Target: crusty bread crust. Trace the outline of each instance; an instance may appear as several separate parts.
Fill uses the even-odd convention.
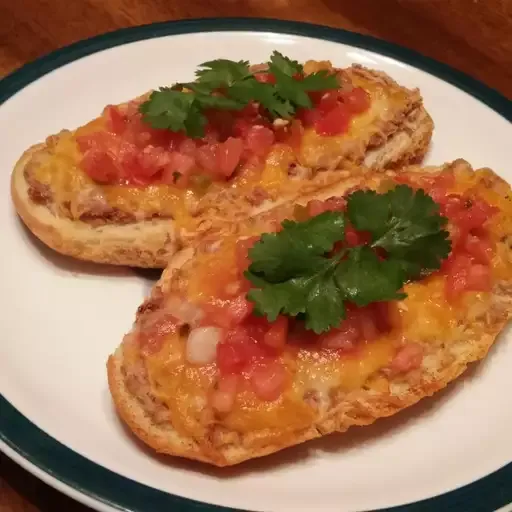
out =
[[[260,437],[261,447],[246,447],[242,445],[228,445],[217,449],[206,440],[199,440],[182,436],[169,424],[155,424],[136,397],[126,388],[123,370],[123,353],[122,346],[108,359],[107,368],[109,386],[118,414],[136,436],[150,447],[159,453],[201,461],[220,467],[235,465],[248,460],[264,456],[298,444],[336,432],[341,433],[346,431],[352,426],[370,425],[378,419],[393,415],[427,397],[441,390],[467,370],[469,365],[484,358],[498,335],[512,315],[510,311],[512,307],[512,288],[502,288],[495,291],[497,301],[506,301],[507,313],[500,308],[501,315],[485,323],[486,335],[473,338],[464,338],[454,345],[454,351],[460,349],[463,355],[449,363],[445,353],[431,354],[432,360],[440,363],[423,372],[420,381],[411,386],[405,382],[396,384],[396,389],[385,392],[370,390],[359,390],[345,396],[341,402],[331,406],[321,418],[308,428],[294,432],[286,438],[280,438],[278,443],[273,442],[270,436],[270,442],[264,444],[264,434]]]
[[[368,386],[346,393],[334,393],[326,406],[307,427],[292,428],[284,435],[276,436],[270,427],[236,436],[233,442],[232,431],[223,431],[226,442],[218,444],[214,440],[214,434],[200,437],[186,436],[176,430],[172,424],[172,412],[169,420],[157,422],[144,406],[142,401],[127,386],[127,367],[123,356],[126,345],[133,342],[133,335],[129,334],[107,363],[108,381],[114,403],[119,415],[137,437],[159,453],[198,460],[217,466],[228,466],[278,451],[333,432],[343,432],[355,425],[368,425],[380,418],[393,415],[442,389],[464,372],[470,364],[484,358],[500,332],[512,316],[512,282],[501,282],[494,285],[489,309],[474,314],[467,312],[466,316],[458,325],[456,337],[448,342],[440,340],[428,348],[420,369],[399,375],[390,375],[386,390]],[[163,296],[179,292],[181,280],[186,279],[187,266],[193,265],[195,255],[201,250],[198,246],[187,248],[176,255],[154,288],[151,295],[139,309],[133,334],[146,314],[152,310],[151,304]],[[342,193],[348,188],[344,182],[319,194],[319,199]],[[419,172],[438,171],[444,168],[413,168]],[[458,161],[453,164],[471,169],[465,161]],[[244,227],[232,228],[233,232],[242,232]],[[306,204],[311,197],[301,199],[300,204]]]
[[[28,188],[25,170],[37,164],[39,154],[48,150],[48,144],[37,144],[25,151],[13,170],[11,192],[14,204],[18,213],[31,232],[47,245],[60,253],[82,260],[102,263],[140,267],[164,268],[172,255],[182,245],[180,234],[172,219],[158,218],[119,223],[107,221],[101,226],[75,219],[70,219],[52,211],[47,205],[34,203],[27,192]],[[427,152],[434,128],[433,121],[423,106],[421,96],[417,90],[408,91],[385,74],[354,65],[349,69],[349,73],[378,82],[394,90],[407,91],[407,106],[398,112],[386,114],[392,117],[380,120],[375,134],[362,150],[355,145],[348,150],[347,162],[337,160],[328,163],[341,169],[349,164],[363,162],[368,168],[377,169],[392,168],[421,161]],[[225,200],[224,196],[211,201],[214,208],[220,210],[220,217],[228,216],[230,209],[238,211],[236,215],[248,217],[254,214],[254,207],[247,201]],[[186,232],[187,240],[201,235],[201,227],[211,223],[212,211],[205,211],[197,217],[197,232]],[[328,170],[316,174],[311,184],[313,188],[317,182],[321,186],[329,179],[327,175],[336,171]]]

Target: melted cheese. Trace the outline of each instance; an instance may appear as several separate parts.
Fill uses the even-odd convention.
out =
[[[403,336],[411,341],[421,341],[426,342],[449,336],[451,331],[457,325],[457,316],[452,306],[445,299],[445,277],[437,276],[426,280],[409,284],[403,288],[408,297],[399,303],[399,307]]]
[[[142,218],[156,216],[171,217],[184,227],[191,219],[191,204],[201,207],[202,202],[212,201],[223,188],[234,188],[242,195],[250,193],[255,187],[259,187],[275,197],[286,184],[288,193],[301,185],[288,179],[288,167],[294,157],[292,150],[284,146],[276,146],[270,153],[262,169],[255,168],[242,172],[228,183],[212,183],[208,190],[208,197],[205,197],[204,184],[199,183],[193,188],[185,190],[174,186],[157,184],[143,187],[108,185],[99,185],[89,178],[80,168],[81,155],[75,137],[97,130],[100,125],[95,121],[79,129],[76,134],[62,133],[54,146],[38,162],[34,169],[35,176],[38,181],[51,187],[54,199],[59,205],[69,204],[71,212],[82,212],[85,208],[80,206],[83,201],[87,201],[88,195],[83,192],[95,190],[104,198],[109,205],[123,212],[134,214],[136,218]]]
[[[398,311],[394,331],[373,341],[364,343],[358,352],[349,355],[333,351],[288,347],[281,359],[288,373],[290,384],[282,395],[274,402],[263,402],[256,397],[247,381],[243,381],[233,409],[222,421],[225,426],[239,433],[252,433],[265,428],[277,441],[289,435],[289,431],[308,427],[318,414],[306,399],[312,391],[323,403],[335,392],[347,393],[367,386],[387,392],[390,383],[377,372],[390,364],[402,342],[418,342],[424,345],[449,344],[460,339],[460,320],[471,320],[480,316],[490,309],[492,297],[491,293],[475,292],[466,293],[460,301],[452,304],[445,299],[445,277],[437,275],[405,286],[407,298],[397,303]],[[202,435],[202,415],[216,378],[215,364],[200,368],[186,364],[184,352],[185,339],[174,336],[169,338],[160,352],[145,358],[152,388],[157,396],[167,404],[171,411],[174,426],[185,434]],[[187,298],[196,303],[218,295],[225,283],[234,279],[236,273],[235,248],[236,238],[225,239],[218,252],[199,254],[188,274]],[[483,173],[477,180],[472,176],[458,177],[456,186],[461,192],[475,187],[486,191],[489,203],[498,205],[506,200],[507,190],[497,195],[486,185]],[[507,273],[508,280],[512,276],[509,248],[501,250],[500,244],[495,257],[494,272]],[[507,215],[498,222],[509,222],[511,216]],[[497,223],[490,225],[493,236]]]
[[[187,364],[185,360],[185,346],[186,340],[180,336],[176,334],[167,336],[162,348],[157,354],[147,356],[145,362],[152,393],[167,405],[172,414],[173,427],[184,435],[202,435],[201,420],[201,413],[205,406],[208,393],[214,382],[216,370],[213,365],[198,367]]]
[[[369,93],[371,100],[370,108],[365,112],[351,119],[348,132],[336,136],[328,137],[317,134],[313,128],[305,130],[299,155],[299,160],[305,167],[329,167],[336,163],[340,156],[352,153],[356,157],[362,156],[371,137],[383,128],[382,124],[394,118],[394,112],[403,108],[407,99],[406,93],[400,89],[391,91],[388,87],[374,82],[370,82],[359,77],[354,77],[353,82],[355,87],[362,87]]]
[[[169,185],[152,185],[148,187],[116,186],[103,186],[93,182],[80,168],[81,154],[76,143],[76,137],[104,130],[106,126],[101,116],[73,132],[62,132],[58,141],[33,168],[36,180],[51,187],[55,203],[63,207],[62,211],[78,219],[87,208],[88,200],[92,195],[103,198],[109,206],[133,215],[138,219],[159,216],[174,218],[180,226],[191,225],[193,212],[204,206],[213,205],[220,191],[226,188],[234,189],[242,196],[251,193],[256,187],[265,191],[275,200],[282,192],[293,193],[304,184],[299,180],[291,180],[288,176],[289,165],[298,158],[300,163],[309,167],[329,167],[342,156],[362,152],[371,136],[379,130],[379,119],[386,119],[391,110],[403,107],[406,96],[402,90],[392,90],[384,85],[355,76],[353,85],[364,87],[370,94],[372,103],[368,111],[353,118],[348,133],[333,137],[319,136],[312,128],[305,131],[301,150],[297,156],[288,146],[275,145],[262,168],[245,168],[226,183],[212,183],[205,192],[204,183],[194,183],[188,191]]]
[[[329,394],[330,389],[337,387],[346,392],[361,388],[371,374],[388,365],[395,351],[394,345],[390,337],[381,337],[380,339],[364,344],[359,351],[353,354],[344,354],[331,350],[301,350],[298,355],[296,365],[296,375],[293,387],[294,393],[303,396],[306,391],[314,390],[325,396]]]

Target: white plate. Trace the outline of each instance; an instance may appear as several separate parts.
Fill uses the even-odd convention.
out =
[[[105,361],[130,327],[136,308],[152,282],[129,270],[83,265],[59,256],[35,242],[16,217],[9,196],[9,174],[20,154],[29,146],[62,129],[76,127],[100,113],[105,104],[121,102],[160,85],[191,79],[198,63],[221,57],[262,62],[275,48],[294,59],[330,59],[337,67],[357,62],[386,72],[408,87],[419,87],[437,126],[428,162],[437,164],[463,156],[475,166],[488,166],[512,182],[512,136],[510,103],[495,92],[453,70],[408,51],[361,36],[325,28],[275,21],[214,20],[166,24],[126,30],[74,45],[29,66],[2,82],[0,96],[6,99],[0,109],[1,154],[0,220],[3,248],[0,254],[0,299],[2,318],[0,389],[2,393],[0,423],[3,450],[46,481],[99,510],[127,509],[137,511],[213,509],[166,493],[216,505],[262,511],[348,511],[378,509],[416,502],[446,493],[502,469],[489,478],[451,494],[417,505],[422,510],[478,510],[491,510],[511,501],[512,462],[512,393],[508,392],[512,362],[512,336],[502,335],[487,359],[440,395],[374,426],[310,443],[236,469],[214,470],[195,464],[154,457],[129,435],[116,418],[107,388]],[[470,90],[472,96],[437,76]]]

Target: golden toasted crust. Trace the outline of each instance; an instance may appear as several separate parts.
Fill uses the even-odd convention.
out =
[[[123,420],[137,437],[157,452],[201,461],[221,467],[233,465],[270,454],[334,432],[343,433],[352,426],[370,425],[378,419],[393,415],[444,388],[463,373],[470,364],[484,358],[498,335],[512,316],[510,312],[485,325],[486,334],[472,339],[466,338],[460,341],[459,346],[464,353],[462,357],[455,359],[449,363],[431,367],[431,371],[422,373],[420,380],[411,385],[406,382],[396,384],[396,390],[391,386],[389,391],[359,390],[347,395],[338,403],[333,403],[322,417],[307,428],[296,431],[284,438],[280,438],[278,443],[273,442],[270,434],[268,443],[264,443],[264,431],[259,438],[259,446],[253,447],[234,444],[216,448],[209,442],[202,443],[195,439],[182,436],[169,424],[156,424],[147,413],[137,398],[127,390],[123,373],[123,356],[122,345],[108,360],[107,367],[109,387],[118,413]],[[512,306],[512,287],[497,293],[495,297],[506,299],[509,310]],[[432,359],[441,363],[446,360],[444,353],[432,355]]]
[[[128,383],[128,376],[135,370],[127,360],[127,350],[132,350],[137,331],[146,317],[159,309],[167,296],[183,293],[183,283],[193,274],[198,254],[207,249],[196,244],[177,254],[154,288],[151,295],[139,309],[134,329],[110,358],[107,365],[109,387],[118,413],[137,437],[158,452],[202,461],[218,466],[228,466],[268,454],[334,432],[343,432],[353,425],[368,425],[380,418],[395,414],[442,389],[464,372],[470,363],[483,359],[505,325],[512,316],[512,281],[505,280],[495,283],[485,308],[468,308],[458,320],[449,340],[435,336],[424,347],[425,351],[421,368],[404,373],[380,375],[380,382],[371,378],[361,387],[350,391],[333,389],[317,403],[306,403],[311,413],[311,421],[294,424],[295,416],[290,417],[286,429],[276,434],[276,428],[261,427],[240,431],[227,427],[222,418],[215,421],[201,435],[184,433],[183,428],[175,428],[174,422],[183,411],[164,409],[142,365],[139,369],[138,385],[143,387],[134,390]],[[341,184],[321,192],[320,199],[343,193],[349,186]],[[490,171],[486,171],[489,187],[503,187],[504,182]],[[502,240],[510,264],[511,260],[509,242],[512,231]],[[466,162],[459,160],[449,166],[473,172]],[[412,168],[408,170],[419,172],[435,172],[448,168]],[[245,227],[229,228],[233,233],[243,234]],[[171,354],[177,355],[179,348],[170,346]],[[195,401],[201,392],[198,388],[193,394]],[[300,199],[300,204],[306,204],[310,197]],[[392,177],[393,172],[386,172],[387,176]],[[158,416],[158,407],[164,415]]]
[[[194,239],[211,229],[214,218],[224,219],[236,212],[237,219],[251,217],[258,209],[246,195],[236,197],[236,190],[227,191],[205,200],[203,210],[195,213],[192,227],[182,231],[172,219],[155,217],[141,220],[136,213],[125,214],[121,221],[115,216],[92,222],[68,217],[52,204],[51,189],[48,204],[34,202],[28,191],[27,172],[39,165],[41,155],[52,152],[48,141],[55,145],[61,136],[55,135],[45,143],[36,145],[25,151],[13,170],[11,192],[16,210],[31,232],[49,247],[63,254],[82,260],[119,265],[164,268],[172,254],[183,244],[182,240]],[[362,160],[371,169],[382,169],[420,161],[428,150],[434,126],[431,118],[425,109],[418,91],[403,88],[385,74],[355,65],[344,71],[352,78],[372,81],[388,88],[402,98],[399,108],[388,108],[372,129],[369,140],[348,143],[346,147],[335,149],[333,155],[328,152],[323,156],[329,161],[319,159],[314,151],[304,157],[305,162],[332,169],[316,173],[304,180],[305,185],[300,193],[308,193],[332,181],[332,173]],[[265,208],[274,206],[284,199],[292,199],[282,192],[266,201]]]

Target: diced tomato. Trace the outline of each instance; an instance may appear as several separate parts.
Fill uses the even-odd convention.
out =
[[[471,258],[467,255],[462,254],[457,256],[453,254],[448,259],[444,267],[444,271],[447,272],[447,277],[445,287],[446,295],[449,300],[453,300],[461,294],[465,290],[466,284],[466,277],[471,264]]]
[[[244,368],[248,362],[246,355],[243,349],[244,348],[242,343],[232,343],[226,342],[217,344],[217,365],[221,374],[240,373]]]
[[[460,214],[459,218],[455,220],[457,222],[468,230],[479,228],[483,225],[500,210],[496,207],[492,206],[483,200],[478,198],[472,198],[467,200],[465,204],[466,210]]]
[[[451,170],[445,170],[447,171],[442,171],[439,175],[435,177],[433,183],[433,187],[439,188],[443,188],[447,189],[452,188],[455,184],[455,173]]]
[[[328,332],[319,336],[319,340],[318,341],[321,347],[325,348],[345,351],[349,351],[354,349],[356,342],[360,339],[361,333],[359,327],[358,322],[354,320],[350,320],[346,319],[341,323],[340,327],[336,329],[332,329]]]
[[[221,142],[227,139],[232,133],[232,128],[235,117],[235,113],[227,110],[211,110],[206,113],[209,122],[205,128],[205,136],[203,140],[208,143]]]
[[[309,215],[312,217],[319,215],[325,211],[324,206],[324,202],[320,200],[316,199],[312,199],[314,200],[309,201],[307,205],[307,210]]]
[[[246,138],[250,130],[254,126],[248,118],[240,117],[235,120],[233,126],[233,136],[238,137]]]
[[[91,149],[85,153],[80,163],[80,166],[89,177],[96,182],[106,184],[114,182],[119,178],[120,172],[114,163],[111,157],[101,150]]]
[[[152,144],[170,150],[176,150],[181,142],[185,139],[184,134],[178,133],[163,129],[152,129],[147,123],[143,122],[141,114],[137,114],[127,118],[126,125],[122,135],[123,140],[127,141],[142,149],[148,144]]]
[[[212,408],[221,413],[229,413],[233,408],[235,403],[237,391],[239,384],[240,376],[233,374],[227,374],[220,377],[216,387],[213,391],[211,397],[211,404]]]
[[[230,328],[240,324],[251,314],[254,304],[246,299],[245,294],[241,294],[233,299],[224,300],[220,300],[210,303],[204,304],[203,308],[205,313],[203,321],[204,325],[212,325],[226,328]]]
[[[303,108],[299,108],[296,112],[295,117],[303,123],[303,125],[307,127],[312,126],[321,119],[323,114],[320,110],[314,108],[308,109]]]
[[[339,94],[337,90],[331,90],[324,93],[321,97],[317,105],[317,107],[322,113],[326,113],[332,110],[339,105],[338,98]]]
[[[114,133],[106,132],[94,132],[89,134],[76,137],[76,141],[80,151],[84,154],[89,149],[94,149],[106,152],[112,148],[116,148],[120,145],[121,141]]]
[[[357,307],[347,303],[347,316],[341,323],[339,327],[319,336],[319,342],[322,347],[327,348],[349,351],[354,349],[358,341],[363,340],[370,341],[376,339],[381,333],[388,332],[394,325],[395,319],[391,318],[390,303],[373,303],[365,307]]]
[[[271,129],[259,125],[251,127],[246,136],[246,147],[256,155],[260,157],[263,157],[267,155],[274,141],[274,134]]]
[[[314,199],[308,202],[307,206],[308,214],[311,216],[315,216],[320,214],[326,211],[345,211],[346,207],[346,202],[345,198],[341,197],[332,197],[323,201]]]
[[[197,149],[197,145],[195,141],[191,139],[184,139],[179,145],[179,152],[182,154],[194,157],[196,153]]]
[[[345,227],[345,240],[347,245],[351,247],[367,244],[371,242],[371,234],[367,232],[357,231],[348,223]]]
[[[344,104],[348,109],[351,113],[357,114],[361,113],[365,111],[369,108],[370,104],[370,96],[362,87],[356,87],[351,90],[340,94]]]
[[[312,102],[315,106],[317,106],[321,99],[324,93],[324,91],[310,91],[307,93]]]
[[[439,204],[445,199],[446,195],[446,189],[443,187],[434,187],[430,189],[428,193],[435,202]]]
[[[161,178],[161,182],[167,184],[173,184],[179,187],[183,187],[188,185],[188,178],[196,165],[195,160],[192,156],[186,155],[176,151],[171,153],[170,154],[170,163],[164,167]]]
[[[491,273],[490,269],[487,265],[477,264],[473,264],[470,268],[467,276],[466,289],[474,291],[486,291],[490,290],[491,286]]]
[[[499,211],[499,209],[478,198],[465,197],[454,194],[450,194],[443,199],[445,200],[439,200],[442,214],[447,216],[453,222],[463,231],[468,232],[473,229],[477,229],[484,225],[487,221]]]
[[[464,248],[467,253],[471,255],[476,263],[487,265],[490,263],[492,257],[493,249],[491,242],[487,239],[478,237],[473,235],[469,235],[466,239],[464,244]]]
[[[280,350],[285,346],[288,332],[288,317],[283,316],[279,316],[275,321],[270,324],[270,328],[265,334],[263,339],[263,343],[269,347]]]
[[[270,360],[255,366],[251,374],[250,379],[253,391],[261,400],[268,401],[273,401],[279,398],[285,388],[287,379],[287,373],[282,363],[276,360]]]
[[[119,135],[123,133],[126,128],[127,124],[127,117],[122,113],[118,107],[111,105],[105,107],[103,114],[107,121],[107,129],[112,132]]]
[[[254,306],[254,304],[246,299],[245,294],[242,294],[237,297],[229,302],[226,309],[228,317],[230,321],[231,325],[237,325],[240,323],[251,314]]]
[[[240,373],[255,361],[263,360],[268,355],[263,347],[249,335],[247,330],[242,327],[233,329],[226,334],[226,340],[217,345],[217,365],[221,374]]]
[[[376,302],[367,306],[366,309],[370,310],[376,327],[380,333],[385,333],[399,326],[401,322],[400,314],[396,303],[392,302]]]
[[[333,136],[338,135],[347,131],[349,126],[350,118],[351,117],[350,112],[344,104],[340,104],[318,119],[314,124],[315,130],[318,134],[326,136]]]
[[[217,159],[216,157],[219,146],[219,144],[207,144],[198,148],[196,152],[196,159],[199,165],[206,171],[211,174],[214,174],[217,168]]]
[[[395,373],[404,373],[419,368],[423,360],[424,351],[422,346],[416,343],[410,342],[401,347],[390,364],[390,369]]]
[[[356,326],[360,335],[360,339],[369,341],[378,337],[379,331],[376,315],[376,311],[372,305],[364,307],[355,307],[349,304],[347,308],[347,319],[340,325],[343,327],[344,322],[348,321]]]
[[[257,102],[251,101],[240,111],[240,116],[243,118],[255,118],[260,116],[260,106]]]
[[[470,256],[465,254],[456,254],[450,261],[449,265],[447,265],[446,293],[448,300],[455,300],[463,291],[488,291],[491,286],[491,275],[490,268],[486,265],[477,263],[473,263]]]
[[[369,341],[376,339],[378,337],[379,333],[376,322],[371,309],[367,309],[364,313],[360,313],[358,320],[359,320],[359,326],[361,333],[362,339]]]
[[[238,240],[236,246],[236,258],[238,270],[241,275],[248,269],[250,262],[248,255],[249,251],[260,238],[259,236],[255,236],[244,239]]]
[[[166,336],[177,331],[179,322],[175,317],[167,313],[162,315],[162,311],[156,311],[144,319],[139,328],[137,335],[137,340],[140,345],[142,351],[147,354],[154,354],[160,351],[163,345]]]
[[[217,129],[212,126],[213,125],[208,124],[205,128],[205,134],[203,138],[201,139],[207,144],[215,144],[219,142],[220,140],[220,135]]]
[[[268,83],[275,84],[276,80],[275,76],[271,73],[267,72],[259,72],[254,75],[254,78],[258,81],[262,83]]]
[[[138,158],[140,164],[140,168],[139,172],[146,177],[151,177],[171,163],[171,158],[170,153],[159,147],[148,145],[142,151],[139,155]]]
[[[243,150],[243,143],[242,139],[238,138],[229,137],[224,143],[220,144],[216,153],[216,157],[217,171],[222,175],[226,177],[231,176],[236,169],[240,161]]]
[[[264,346],[258,343],[263,340],[265,333],[270,329],[270,324],[265,317],[261,317],[251,316],[240,325],[238,325],[226,331],[224,339],[225,343],[244,343],[249,340],[252,344],[250,348],[250,353],[251,357],[256,357],[263,356],[266,354]]]

